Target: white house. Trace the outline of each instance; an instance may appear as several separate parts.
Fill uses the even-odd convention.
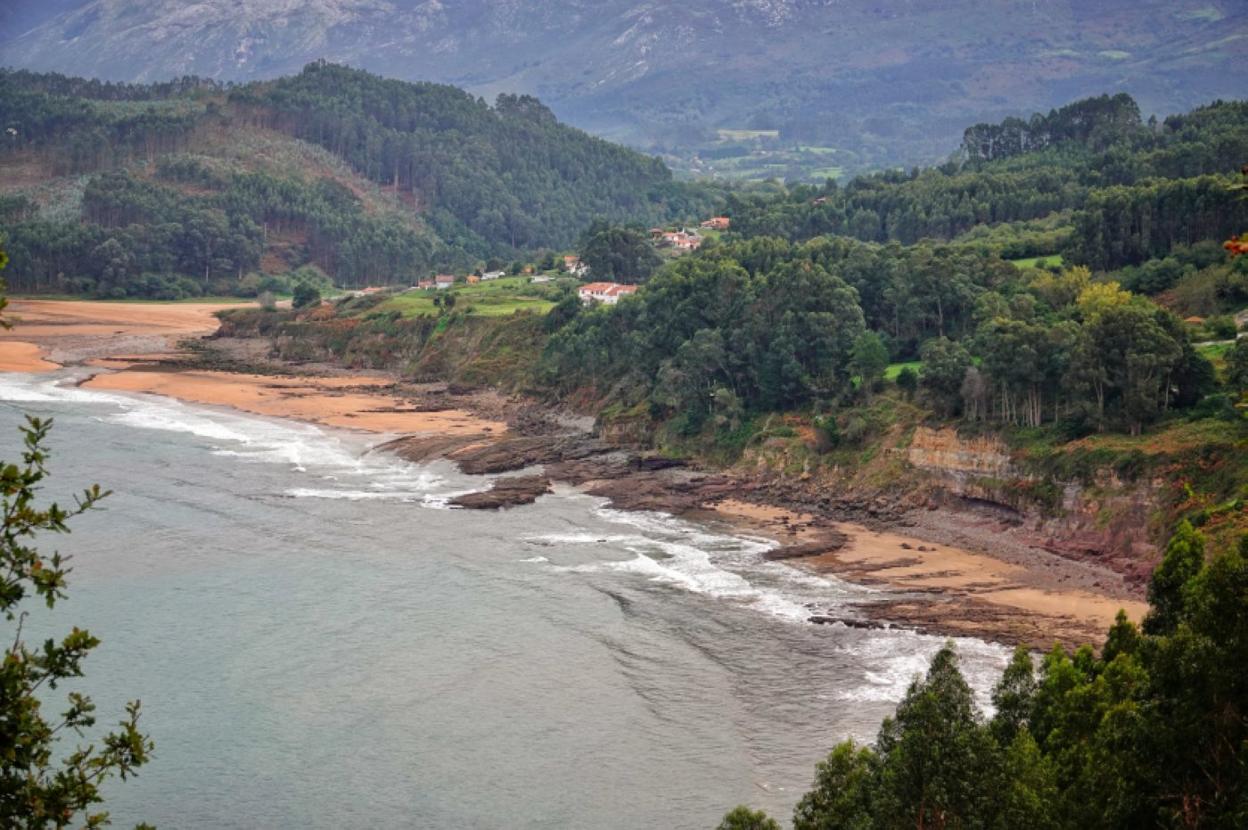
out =
[[[621,297],[630,295],[638,291],[638,286],[608,282],[593,282],[579,287],[578,292],[579,297],[583,303],[588,304],[599,302],[609,305],[615,305]]]
[[[575,276],[582,276],[588,273],[588,267],[582,262],[578,256],[572,255],[563,256],[564,266],[565,270]]]
[[[494,280],[499,279],[505,276],[505,271],[501,270],[497,270],[493,271],[487,271],[482,274],[481,279],[484,281]]]
[[[447,289],[453,286],[455,279],[454,275],[446,274],[438,274],[435,278],[435,284],[437,289]]]

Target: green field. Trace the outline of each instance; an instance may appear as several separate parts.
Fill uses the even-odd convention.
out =
[[[916,372],[921,372],[922,364],[920,361],[910,361],[908,362],[894,363],[889,365],[885,371],[884,378],[890,381],[895,381],[898,376],[906,367]]]
[[[817,179],[838,179],[845,173],[844,168],[837,166],[830,167],[818,168],[810,171],[810,175]]]
[[[376,308],[380,311],[399,311],[404,317],[435,316],[441,311],[434,303],[434,297],[455,296],[455,310],[477,316],[506,316],[518,311],[529,311],[544,313],[555,305],[556,283],[532,285],[527,277],[510,277],[471,285],[458,283],[451,289],[415,290],[390,298]]]
[[[1036,268],[1061,267],[1065,264],[1062,255],[1058,254],[1051,255],[1019,259],[1007,260],[1019,268]]]

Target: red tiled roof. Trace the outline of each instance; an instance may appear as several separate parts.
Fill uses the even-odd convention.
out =
[[[607,282],[596,282],[580,286],[579,293],[584,293],[608,296],[616,296],[622,294],[630,294],[635,292],[639,287],[635,285],[622,284]]]

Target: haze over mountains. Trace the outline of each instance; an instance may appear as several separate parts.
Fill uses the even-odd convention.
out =
[[[828,170],[937,160],[952,151],[967,123],[1046,110],[1086,95],[1127,91],[1138,99],[1145,113],[1165,114],[1242,92],[1243,70],[1248,64],[1248,23],[1233,0],[910,0],[885,6],[874,0],[687,0],[681,3],[637,0],[552,0],[535,4],[506,0],[119,0],[16,0],[0,15],[0,64],[117,80],[154,81],[190,73],[222,80],[249,80],[287,74],[320,57],[395,77],[453,83],[490,99],[500,92],[532,92],[573,124],[617,140],[687,159],[702,151],[693,168],[713,169],[716,146],[743,140],[771,148],[813,145],[826,155]]]

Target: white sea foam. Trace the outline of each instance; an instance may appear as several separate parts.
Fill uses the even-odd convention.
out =
[[[363,501],[369,500],[411,502],[418,502],[423,500],[426,494],[419,492],[345,490],[308,488],[293,488],[286,491],[285,495],[294,498],[318,498],[336,500]]]
[[[116,394],[81,388],[65,378],[0,374],[0,401],[28,404],[83,403],[98,411],[98,419],[130,428],[190,434],[206,443],[214,453],[253,463],[280,464],[308,474],[316,483],[285,491],[287,497],[357,501],[412,502],[428,508],[447,509],[452,498],[480,487],[465,489],[426,467],[418,467],[384,453],[369,453],[356,436],[345,436],[311,425],[268,419],[212,408],[192,406],[158,396]],[[849,600],[865,600],[876,591],[764,560],[763,554],[775,544],[769,540],[722,533],[660,513],[625,512],[597,506],[595,515],[619,530],[603,532],[563,532],[531,537],[528,542],[551,546],[585,546],[605,544],[632,553],[630,558],[555,569],[560,571],[626,573],[691,592],[738,603],[782,620],[804,623],[816,610],[834,609]],[[869,668],[858,684],[834,693],[838,698],[853,701],[896,701],[914,678],[925,671],[931,656],[945,640],[904,631],[880,632],[847,640],[843,647]],[[1009,655],[1004,648],[974,640],[957,640],[965,673],[982,706],[988,706],[987,693]],[[549,564],[547,556],[533,556],[523,562]]]
[[[185,404],[177,400],[154,395],[103,392],[74,386],[73,378],[1,374],[0,379],[0,401],[43,404],[69,403],[90,405],[99,420],[129,428],[187,434],[203,440],[214,454],[235,458],[243,462],[284,465],[296,471],[315,475],[320,486],[288,489],[286,495],[296,498],[407,501],[425,504],[430,497],[444,500],[455,495],[435,492],[446,484],[442,476],[387,454],[369,452],[356,436],[347,436],[309,424],[265,418],[227,410]]]
[[[615,571],[629,573],[695,593],[740,603],[775,617],[794,622],[805,622],[812,614],[809,604],[823,607],[843,601],[854,589],[841,581],[802,573],[790,567],[764,560],[763,554],[776,545],[772,540],[721,533],[668,515],[650,512],[625,512],[599,506],[595,514],[614,525],[631,528],[631,533],[553,533],[529,538],[530,542],[546,545],[585,545],[608,544],[634,554],[631,558],[571,566],[560,570],[584,573]]]
[[[872,667],[864,672],[862,684],[837,691],[836,697],[843,700],[862,702],[894,702],[903,696],[911,683],[926,672],[932,655],[949,639],[906,631],[873,632],[873,636],[860,638],[844,646],[846,652],[855,656],[857,662]],[[953,642],[960,659],[960,667],[968,683],[975,692],[978,705],[986,711],[992,711],[990,691],[1008,660],[1009,652],[1003,646],[968,638],[953,638]]]
[[[869,601],[879,590],[805,572],[782,563],[767,561],[762,554],[776,545],[770,540],[721,533],[665,514],[622,512],[599,506],[597,514],[614,525],[632,528],[633,533],[554,533],[531,538],[530,542],[546,545],[580,545],[609,544],[635,554],[629,559],[573,566],[557,570],[585,573],[606,572],[628,573],[695,593],[735,602],[782,620],[802,623],[818,612],[834,611],[850,602]],[[840,700],[867,702],[894,702],[901,698],[914,678],[924,673],[932,656],[946,639],[899,630],[866,632],[845,639],[837,646],[856,656],[855,663],[868,666],[858,684],[841,677],[847,686],[832,693]],[[957,639],[954,643],[962,659],[962,669],[982,708],[991,709],[990,691],[1009,655],[1006,648],[972,639]]]

